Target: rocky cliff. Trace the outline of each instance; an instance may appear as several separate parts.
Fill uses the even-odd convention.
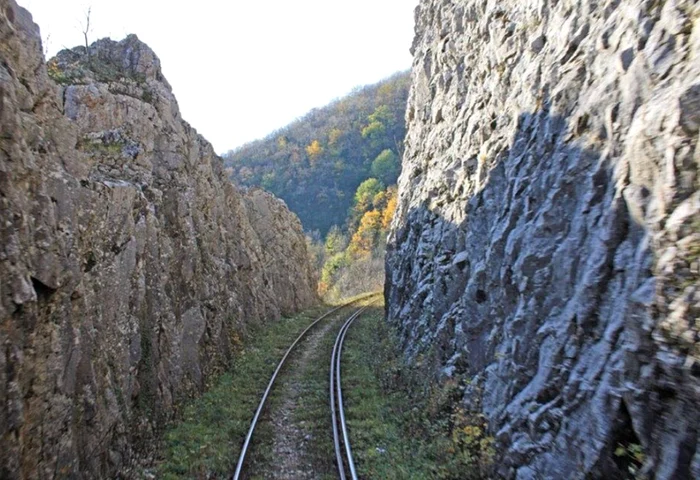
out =
[[[221,161],[207,142],[181,118],[176,101],[153,52],[133,35],[120,42],[101,40],[89,47],[65,51],[47,64],[42,56],[39,31],[28,13],[12,0],[0,0],[0,385],[0,478],[104,478],[128,467],[135,446],[172,415],[178,400],[202,389],[213,374],[225,368],[246,325],[305,307],[315,301],[315,285],[299,221],[276,199],[256,193],[245,197],[226,180]]]
[[[462,379],[464,408],[485,416],[499,448],[496,476],[521,479],[640,478],[675,479],[700,478],[700,350],[697,321],[700,316],[700,195],[698,188],[700,105],[700,4],[689,0],[550,1],[488,0],[422,0],[416,12],[413,77],[407,117],[409,131],[400,182],[400,200],[389,241],[386,288],[389,320],[399,327],[408,358],[432,352],[439,376]]]
[[[301,222],[296,215],[291,215],[285,203],[280,199],[262,189],[255,188],[245,191],[244,201],[250,223],[263,247],[261,260],[265,271],[274,271],[275,275],[266,275],[263,281],[267,287],[274,292],[274,297],[280,306],[282,314],[287,315],[295,312],[302,305],[309,305],[316,301],[316,290],[308,288],[317,284],[318,280],[312,267]],[[280,232],[294,232],[294,235],[280,235]]]

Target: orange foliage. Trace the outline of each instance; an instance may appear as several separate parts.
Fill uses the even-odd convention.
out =
[[[322,297],[327,293],[330,287],[330,286],[327,282],[319,281],[317,288],[317,293]]]
[[[382,215],[380,211],[376,210],[371,210],[363,215],[358,228],[352,237],[349,247],[350,253],[357,256],[367,255],[371,252],[376,242],[382,226]]]
[[[390,196],[382,215],[382,229],[386,231],[388,230],[391,224],[397,205],[397,197],[394,191]]]
[[[320,155],[323,151],[323,148],[318,140],[314,140],[313,142],[306,147],[306,151],[310,159],[314,159]]]

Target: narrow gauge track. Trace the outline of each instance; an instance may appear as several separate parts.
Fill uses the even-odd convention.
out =
[[[346,480],[346,465],[350,473],[351,480],[357,480],[357,476],[348,435],[345,414],[344,412],[341,379],[341,360],[342,350],[346,334],[349,328],[356,319],[369,307],[365,306],[357,311],[348,318],[338,333],[332,353],[330,369],[330,388],[329,395],[330,399],[333,428],[333,435],[338,471],[341,480]],[[341,442],[344,447],[342,449]]]
[[[355,303],[372,297],[378,295],[378,293],[372,293],[364,296],[342,305],[333,308],[312,322],[295,340],[287,350],[277,366],[268,384],[255,413],[239,456],[235,472],[232,478],[234,480],[240,480],[246,457],[254,432],[271,391],[279,374],[287,359],[298,344],[307,334],[311,330],[323,320],[329,317],[341,309],[348,307]],[[363,310],[367,307],[363,307],[350,317],[357,315],[360,310]],[[342,328],[345,329],[347,322]]]

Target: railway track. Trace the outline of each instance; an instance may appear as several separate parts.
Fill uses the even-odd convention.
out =
[[[329,394],[333,427],[334,445],[339,476],[343,480],[347,480],[346,467],[349,472],[351,480],[357,480],[357,476],[348,434],[343,404],[341,373],[341,360],[343,344],[348,330],[352,324],[368,307],[363,307],[351,315],[346,321],[337,335],[331,358],[330,373],[330,385]]]
[[[232,478],[238,480],[242,478],[243,468],[245,464],[247,454],[250,448],[254,433],[271,392],[279,375],[287,360],[297,346],[307,335],[311,331],[324,320],[330,318],[341,309],[350,307],[354,304],[378,295],[378,293],[374,293],[359,298],[347,303],[331,309],[313,321],[295,340],[287,350],[278,364],[262,396],[253,418],[238,459],[235,472]],[[336,339],[336,348],[334,348],[331,370],[331,387],[334,382],[338,384],[338,390],[334,395],[331,391],[331,400],[334,429],[334,439],[338,443],[340,433],[342,431],[345,455],[339,462],[339,470],[341,478],[345,479],[344,462],[350,465],[351,478],[356,479],[349,443],[347,437],[347,431],[344,414],[342,410],[342,392],[339,392],[340,378],[339,372],[340,356],[345,333],[350,325],[367,307],[361,307],[353,312],[343,325]],[[340,444],[336,443],[336,454],[338,454]]]

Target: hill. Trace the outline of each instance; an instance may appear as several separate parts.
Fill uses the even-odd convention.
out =
[[[395,184],[399,173],[405,128],[404,118],[410,82],[409,72],[402,72],[376,84],[356,89],[349,95],[325,107],[313,110],[300,119],[260,140],[249,143],[224,155],[225,164],[232,180],[242,187],[261,187],[282,198],[299,217],[306,232],[317,232],[324,238],[333,225],[348,226],[346,219],[353,205],[356,190],[362,182],[371,177],[377,178],[386,186]]]

